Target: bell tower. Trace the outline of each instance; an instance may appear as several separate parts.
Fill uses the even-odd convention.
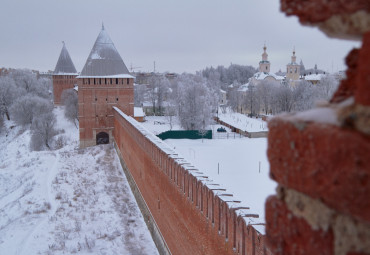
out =
[[[263,48],[264,51],[262,55],[262,59],[259,63],[259,72],[269,73],[270,71],[270,62],[268,60],[268,53],[267,55],[266,50],[267,48],[265,44]]]
[[[286,78],[294,81],[299,80],[300,76],[300,64],[299,64],[296,62],[295,49],[293,49],[293,54],[291,58],[291,62],[287,64],[287,69]]]
[[[113,106],[117,107],[128,115],[133,116],[134,104],[134,78],[129,72],[127,68],[103,25],[81,73],[77,78],[78,82],[79,125],[80,141],[80,147],[82,148],[99,144],[112,143],[114,125]]]

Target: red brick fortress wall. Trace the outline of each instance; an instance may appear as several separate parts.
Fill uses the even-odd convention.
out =
[[[77,84],[77,81],[76,76],[78,75],[54,75],[52,76],[53,84],[54,104],[56,105],[60,105],[62,104],[61,100],[61,96],[63,91],[74,87],[75,84]]]
[[[175,152],[168,147],[158,138],[141,128],[133,118],[129,117],[114,107],[114,138],[120,154],[136,183],[154,219],[172,254],[189,254],[193,255],[200,254],[240,254],[244,255],[251,254],[259,255],[266,254],[272,254],[265,247],[265,237],[245,222],[244,218],[237,214],[237,208],[229,208],[229,204],[216,195],[216,191],[206,186],[200,177],[196,177],[196,174],[186,162],[178,157]]]
[[[346,80],[342,81],[338,90],[328,105],[303,113],[281,115],[274,118],[269,122],[268,151],[271,177],[279,183],[276,195],[269,198],[266,203],[266,234],[268,246],[275,255],[282,254],[286,255],[295,254],[361,255],[370,254],[370,92],[370,2],[366,0],[351,1],[317,0],[313,1],[281,0],[283,10],[289,15],[298,15],[302,23],[317,26],[328,35],[339,38],[356,38],[362,40],[362,47],[351,51],[348,55],[346,61],[348,67]]]
[[[80,148],[96,145],[96,135],[102,132],[106,132],[109,136],[110,141],[113,135],[114,122],[113,107],[116,106],[128,115],[133,116],[134,104],[134,99],[133,78],[98,78],[78,78],[78,88],[79,120],[80,142]]]

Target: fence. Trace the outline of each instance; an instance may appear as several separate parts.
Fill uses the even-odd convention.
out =
[[[170,130],[172,131],[167,131],[157,135],[160,139],[164,140],[169,139],[212,139],[212,130],[199,130],[201,131],[195,130]]]

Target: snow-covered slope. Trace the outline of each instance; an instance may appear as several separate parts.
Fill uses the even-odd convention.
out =
[[[153,242],[123,173],[117,156],[111,145],[93,147],[82,150],[78,150],[78,131],[74,125],[65,120],[61,108],[56,108],[59,129],[66,131],[59,135],[65,137],[67,144],[61,149],[53,151],[31,152],[29,148],[30,133],[18,127],[10,128],[11,123],[7,123],[8,129],[6,134],[0,134],[0,199],[0,254],[69,254],[73,253],[82,254],[158,254]]]

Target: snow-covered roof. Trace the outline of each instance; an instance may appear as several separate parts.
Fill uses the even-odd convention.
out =
[[[134,117],[144,117],[145,115],[142,107],[134,107]]]
[[[77,75],[77,72],[70,56],[64,42],[63,41],[63,46],[56,65],[53,75]]]
[[[304,79],[308,81],[318,81],[322,79],[324,75],[325,74],[312,74],[304,76]]]
[[[272,77],[277,80],[283,80],[284,78],[283,76],[279,76],[275,74],[271,73],[262,72],[258,72],[254,74],[254,78],[257,80],[263,80],[268,77]]]
[[[247,83],[242,85],[238,88],[238,92],[244,92],[248,91],[249,82]]]
[[[286,65],[300,66],[301,65],[295,62],[291,62]]]
[[[102,29],[98,36],[87,60],[81,72],[81,76],[78,78],[87,77],[104,77],[118,75],[120,77],[123,75],[130,75],[130,77],[123,77],[126,78],[132,78],[128,70],[121,57],[108,34],[104,28],[102,25]]]
[[[71,75],[76,76],[79,74],[77,73],[71,73],[61,72],[57,72],[59,73],[54,73],[51,75],[55,75],[53,76],[58,75],[64,75],[62,76],[67,75]]]
[[[104,75],[91,76],[87,76],[79,75],[78,78],[135,78],[135,77],[129,74],[118,74],[116,75],[108,75],[102,76]]]
[[[225,91],[221,89],[220,88],[220,93],[226,94],[226,91]]]

